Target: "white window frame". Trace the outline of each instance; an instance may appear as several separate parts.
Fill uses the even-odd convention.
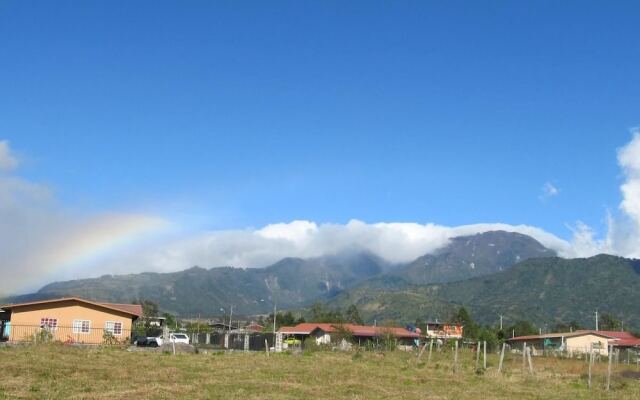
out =
[[[122,336],[124,328],[124,324],[120,321],[106,321],[105,324],[104,331],[109,333],[115,336]],[[120,324],[120,333],[116,333],[116,324]]]
[[[77,320],[73,320],[72,330],[74,334],[89,334],[91,331],[91,320],[85,320],[75,319]],[[87,324],[87,329],[85,333],[84,329],[85,324],[84,326],[85,321]]]
[[[50,331],[56,331],[58,327],[58,318],[46,317],[41,317],[40,325],[41,327]],[[52,325],[51,322],[55,322]],[[46,323],[44,322],[46,319]]]

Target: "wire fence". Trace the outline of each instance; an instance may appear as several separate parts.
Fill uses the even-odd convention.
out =
[[[127,345],[132,343],[132,330],[126,329],[121,325],[115,324],[100,328],[95,328],[85,325],[80,324],[72,326],[50,326],[28,325],[13,325],[13,324],[4,328],[1,336],[2,340],[12,343],[39,343],[56,342],[68,344],[109,345]]]

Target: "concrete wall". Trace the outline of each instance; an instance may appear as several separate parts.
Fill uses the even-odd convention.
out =
[[[598,353],[604,356],[608,356],[608,339],[595,335],[591,334],[587,334],[587,335],[565,338],[565,347],[568,352],[579,353],[588,353],[592,345],[594,346],[594,353]]]

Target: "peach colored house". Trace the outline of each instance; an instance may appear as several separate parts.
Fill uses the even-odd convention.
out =
[[[126,343],[130,340],[133,321],[142,316],[142,309],[141,305],[103,303],[72,297],[49,300],[37,301],[0,306],[2,310],[9,314],[9,330],[8,341],[13,342],[50,340],[68,343],[89,344],[101,344],[107,342],[115,342]]]

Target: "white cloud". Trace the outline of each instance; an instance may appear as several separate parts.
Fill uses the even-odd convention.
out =
[[[556,196],[560,193],[560,189],[555,186],[550,182],[545,182],[545,183],[542,188],[542,192],[539,198],[543,202],[547,201],[551,198]]]
[[[433,224],[401,223],[376,223],[370,224],[357,220],[352,220],[345,224],[319,224],[309,221],[295,221],[270,225],[257,229],[214,231],[160,246],[152,246],[145,252],[139,253],[128,259],[117,259],[109,266],[109,270],[121,270],[127,266],[135,265],[158,271],[171,271],[195,265],[206,267],[225,266],[264,267],[285,257],[298,257],[305,258],[354,251],[369,251],[391,262],[406,262],[442,247],[453,237],[495,230],[502,230],[530,235],[546,246],[566,256],[575,254],[570,243],[538,228],[524,225],[517,226],[497,223],[479,224],[451,227]]]
[[[10,171],[15,169],[18,165],[18,160],[12,153],[9,146],[9,142],[5,140],[0,141],[0,171]]]
[[[623,200],[620,206],[621,210],[627,214],[632,219],[636,225],[640,227],[640,129],[637,128],[633,130],[633,139],[625,146],[618,151],[618,161],[625,175],[626,180],[621,187],[623,196]]]

